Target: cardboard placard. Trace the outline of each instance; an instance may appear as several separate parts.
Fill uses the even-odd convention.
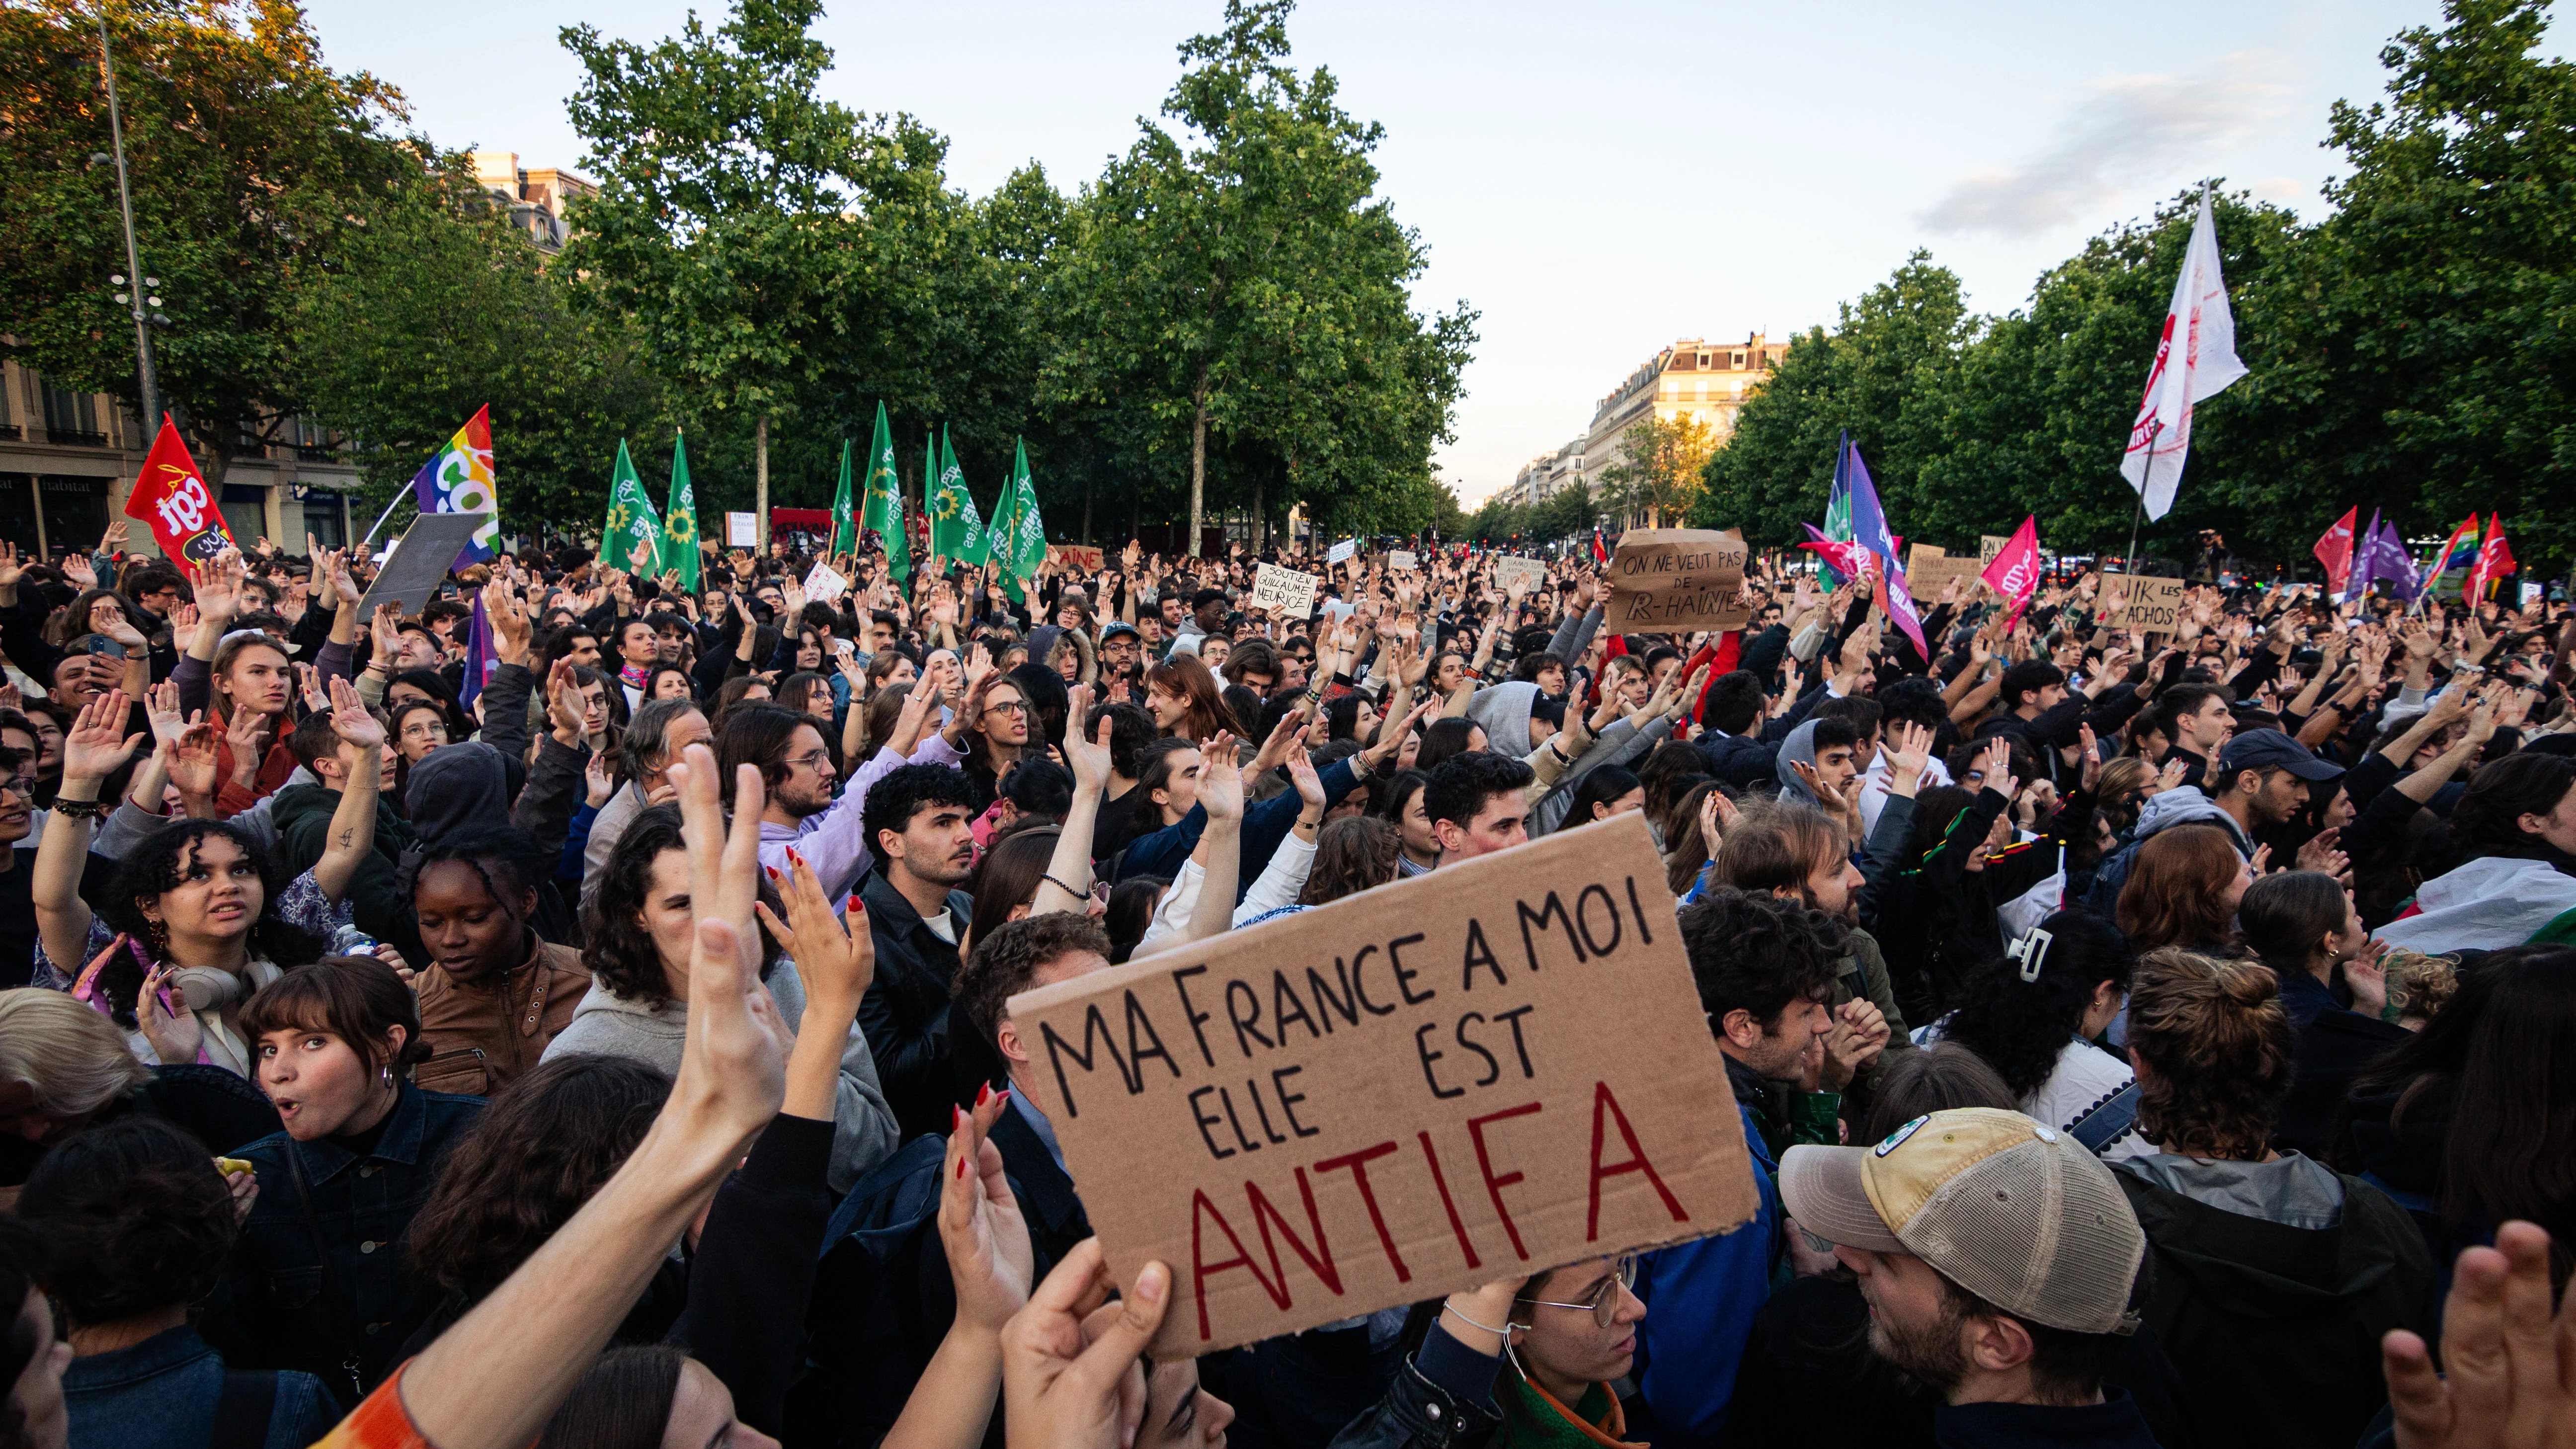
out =
[[[737,548],[753,548],[758,546],[757,530],[758,518],[757,513],[727,511],[726,516],[726,547]]]
[[[1061,569],[1076,572],[1086,576],[1098,573],[1103,565],[1103,552],[1099,547],[1071,545],[1048,545],[1047,558]]]
[[[434,597],[473,535],[492,516],[487,513],[430,513],[417,516],[395,543],[358,606],[358,619],[369,620],[378,604],[394,603],[405,616],[414,616]]]
[[[1910,549],[1906,570],[1908,588],[1915,599],[1927,602],[1937,600],[1946,584],[1953,578],[1975,579],[1982,570],[1982,563],[1963,556],[1950,556],[1940,547],[1917,543]]]
[[[1417,552],[1410,550],[1390,550],[1384,555],[1385,567],[1390,570],[1415,570],[1419,565]]]
[[[1606,618],[1616,633],[1741,629],[1752,617],[1741,596],[1749,546],[1716,530],[1632,529],[1623,535],[1611,562],[1611,599]]]
[[[1507,593],[1513,592],[1516,586],[1525,595],[1534,594],[1544,587],[1546,572],[1545,564],[1539,560],[1515,556],[1503,556],[1494,559],[1493,572],[1494,585]]]
[[[1248,605],[1268,609],[1272,618],[1304,619],[1310,615],[1321,581],[1320,576],[1264,562],[1257,566],[1253,592]]]
[[[2174,634],[2177,630],[2184,597],[2184,582],[2179,578],[2115,575],[2103,582],[2106,589],[2116,588],[2124,592],[2124,606],[2117,618],[2110,621],[2111,626],[2135,633]]]
[[[1625,816],[1011,998],[1008,1015],[1031,1053],[1039,1094],[1113,1274],[1125,1284],[1151,1259],[1173,1269],[1172,1306],[1151,1348],[1156,1357],[1197,1355],[1564,1264],[1730,1230],[1751,1218],[1759,1204],[1724,1067],[1692,983],[1663,869],[1642,819]]]
[[[1987,565],[1991,564],[2012,541],[2012,535],[1981,535],[1979,567],[1980,571]]]
[[[818,562],[809,572],[802,586],[809,600],[830,603],[837,601],[848,589],[850,581],[827,564]]]

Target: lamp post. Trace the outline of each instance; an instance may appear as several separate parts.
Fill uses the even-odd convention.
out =
[[[157,279],[145,277],[141,272],[134,226],[126,160],[122,142],[121,119],[106,19],[103,9],[98,19],[103,70],[111,120],[111,131],[128,265],[127,273],[111,278],[116,285],[135,284],[130,291],[117,293],[117,301],[128,304],[135,326],[138,357],[138,397],[147,434],[157,429],[161,412],[149,338],[149,325],[167,318],[146,309],[159,307],[161,298],[147,295],[158,286]]]

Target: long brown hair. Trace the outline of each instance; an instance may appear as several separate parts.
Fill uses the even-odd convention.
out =
[[[2279,974],[2256,961],[2225,959],[2170,946],[2142,956],[2133,977],[2126,1046],[2153,1071],[2139,1083],[2138,1130],[2150,1141],[2234,1160],[2259,1160],[2265,1154],[2293,1077],[2293,1034],[2279,997]]]
[[[1193,654],[1176,654],[1148,668],[1145,677],[1146,687],[1184,700],[1184,715],[1173,735],[1203,743],[1229,728],[1229,716],[1214,674]]]
[[[2173,944],[2198,949],[2226,949],[2234,944],[2233,914],[2224,897],[2225,888],[2244,866],[2226,831],[2214,825],[2185,824],[2168,828],[2148,838],[2140,847],[2116,906],[2117,923],[2140,953]]]
[[[1326,824],[1319,834],[1315,859],[1298,901],[1302,905],[1321,905],[1395,880],[1401,836],[1397,827],[1384,819],[1363,816],[1338,818]]]

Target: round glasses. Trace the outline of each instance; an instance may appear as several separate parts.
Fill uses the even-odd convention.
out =
[[[1614,1272],[1604,1280],[1588,1302],[1555,1302],[1532,1299],[1533,1306],[1547,1306],[1588,1311],[1598,1327],[1606,1328],[1612,1325],[1621,1302],[1621,1295],[1624,1290],[1632,1290],[1638,1275],[1638,1258],[1632,1255],[1617,1259]]]

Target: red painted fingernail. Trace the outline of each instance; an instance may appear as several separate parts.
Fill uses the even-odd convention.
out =
[[[981,1109],[989,1103],[992,1097],[992,1091],[989,1083],[979,1084],[979,1089],[975,1104],[977,1109]]]
[[[995,1102],[1007,1102],[1011,1094],[1012,1088],[1005,1086],[997,1091],[995,1095]]]
[[[848,899],[847,910],[851,912],[864,913],[864,905],[860,894],[853,892]]]
[[[764,864],[762,868],[767,876],[774,881],[779,878],[779,872],[776,868],[768,866]]]
[[[967,1174],[968,1160],[962,1155],[958,1161],[956,1175],[961,1181]]]
[[[952,1131],[963,1126],[965,1119],[965,1111],[952,1105]]]

